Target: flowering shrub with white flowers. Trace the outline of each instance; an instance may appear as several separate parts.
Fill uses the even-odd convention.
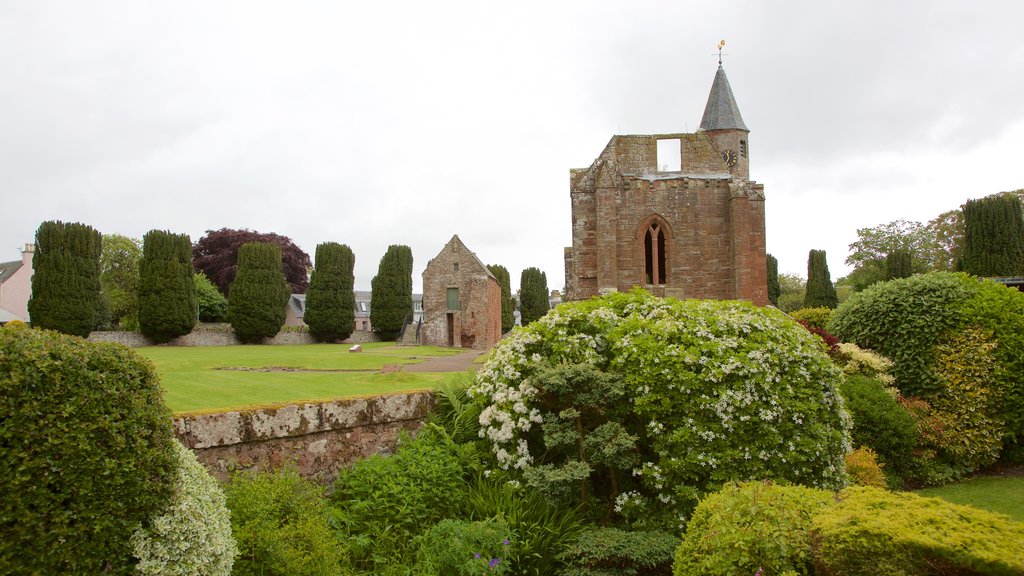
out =
[[[846,483],[844,456],[849,448],[849,419],[837,390],[843,375],[808,331],[779,312],[744,302],[661,299],[638,290],[562,305],[500,342],[479,374],[471,394],[485,406],[480,417],[480,437],[489,441],[498,466],[529,481],[539,478],[534,469],[570,470],[576,480],[582,465],[591,471],[588,485],[580,485],[580,496],[603,493],[610,513],[641,509],[689,511],[702,494],[732,480],[780,479],[815,487],[838,488]],[[577,395],[564,388],[552,395],[546,388],[553,367],[584,366],[605,375],[611,383]],[[633,462],[624,478],[613,472],[627,462]],[[602,441],[588,443],[587,436],[605,431]]]

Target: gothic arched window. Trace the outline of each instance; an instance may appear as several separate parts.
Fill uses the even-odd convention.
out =
[[[647,284],[654,285],[661,285],[666,283],[666,235],[659,222],[654,221],[647,228],[644,234],[645,271]]]

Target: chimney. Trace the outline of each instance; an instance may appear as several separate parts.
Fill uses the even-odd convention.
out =
[[[22,253],[22,257],[23,265],[29,266],[31,267],[33,256],[35,249],[35,245],[32,243],[26,243]]]

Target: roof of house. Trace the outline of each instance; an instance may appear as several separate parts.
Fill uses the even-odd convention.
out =
[[[486,265],[479,259],[475,253],[468,249],[458,236],[456,233],[439,253],[443,252],[451,247],[456,246],[468,253],[476,264],[486,272],[487,276],[497,281],[497,279]],[[434,259],[427,263],[427,268],[429,268]],[[426,269],[423,273],[426,274]]]
[[[734,97],[723,67],[720,65],[715,76],[700,126],[700,130],[715,130],[736,129],[749,131],[742,119],[739,109]]]
[[[0,263],[0,285],[4,282],[20,269],[24,264],[22,260]]]

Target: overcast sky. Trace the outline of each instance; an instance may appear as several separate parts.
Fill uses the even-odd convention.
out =
[[[779,259],[780,271],[806,275],[807,252],[826,249],[833,280],[850,271],[843,261],[858,229],[902,218],[924,222],[971,199],[1024,186],[1024,39],[1024,2],[621,1],[235,2],[177,0],[173,2],[0,1],[0,261],[15,260],[43,220],[81,221],[102,231],[140,238],[149,229],[166,229],[198,239],[209,229],[244,228],[287,235],[312,256],[321,241],[345,242],[356,252],[356,289],[367,289],[388,244],[407,244],[414,250],[416,291],[425,265],[455,233],[486,263],[504,264],[516,288],[522,268],[540,266],[553,290],[564,285],[563,248],[570,245],[569,169],[589,166],[614,134],[693,132],[698,127],[717,65],[715,45],[725,38],[725,68],[750,135],[750,177],[765,185],[768,251]]]

